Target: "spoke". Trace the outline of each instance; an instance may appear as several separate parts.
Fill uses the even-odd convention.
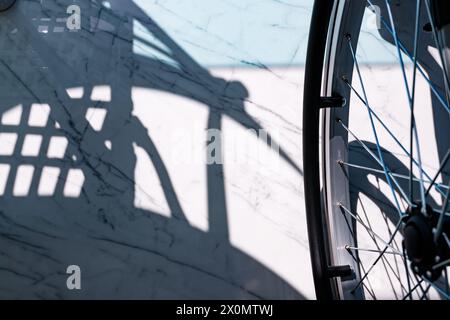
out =
[[[427,294],[429,290],[431,287],[431,285],[428,285],[426,289],[425,289],[421,298],[420,299],[420,300],[424,300],[426,297],[428,300],[427,295]]]
[[[412,273],[414,277],[414,279],[415,279],[418,284],[419,282],[419,286],[423,294],[425,291],[422,286],[422,282],[419,280],[418,276],[414,273]]]
[[[394,140],[403,151],[415,165],[425,176],[427,179],[431,180],[431,178],[423,168],[420,168],[419,164],[412,156],[407,150],[395,136],[387,126],[380,118],[373,109],[368,104],[366,107],[370,108],[373,115],[379,122],[382,126]],[[347,79],[343,79],[343,80],[355,94],[362,103],[365,104],[364,98],[360,95],[356,89],[349,83]],[[445,195],[444,191],[440,190],[439,187],[436,187],[437,191],[438,190],[444,197]]]
[[[415,122],[415,118],[414,114],[416,85],[417,65],[417,54],[419,34],[419,20],[420,14],[421,0],[416,0],[416,19],[415,26],[414,49],[413,74],[412,95],[412,99],[410,118],[410,178],[410,200],[414,202],[413,179],[413,148],[414,141],[413,131],[415,127],[416,129]]]
[[[347,245],[346,247],[345,245],[345,249],[357,251],[369,252],[376,253],[380,253],[383,251],[375,249],[361,248]],[[386,251],[385,254],[389,254],[402,256],[403,255],[399,252],[393,251]]]
[[[392,174],[392,173],[371,150],[367,146],[367,145],[358,138],[356,136],[341,120],[337,120],[343,126],[345,130],[349,132],[358,143],[370,154],[379,165],[383,167],[384,165],[384,169],[383,174],[384,172],[385,176],[387,171],[387,176],[391,177],[394,182],[398,188],[404,199],[408,204],[410,206],[412,206],[406,194]],[[392,186],[393,185],[390,185],[391,189],[394,193],[394,196],[396,201],[397,209],[398,212],[400,217],[404,215],[402,213],[396,196],[395,191]]]
[[[446,290],[446,294],[449,294],[449,282],[447,269],[445,267],[444,272],[444,276],[446,287],[445,292]]]
[[[429,1],[425,0],[426,7],[429,20],[431,24],[434,38],[437,50],[438,50],[441,63],[443,70],[444,80],[447,96],[450,92],[449,87],[449,80],[447,76],[446,68],[446,64],[444,60],[442,50],[442,46],[440,43],[433,16],[431,12]],[[444,221],[445,214],[448,206],[448,202],[450,194],[450,190],[447,190],[447,192],[440,216],[438,222],[435,234],[434,235],[434,241],[437,242],[442,232]]]
[[[363,271],[364,273],[365,271],[365,270],[364,266],[359,258],[359,255],[356,255],[356,259],[355,256],[351,251],[347,249],[346,251],[349,253],[352,258],[356,261]],[[375,295],[373,291],[372,285],[371,285],[370,281],[367,281],[367,285],[365,284],[363,284],[363,288],[365,288],[370,294],[374,300],[377,300]],[[344,218],[348,228],[354,240],[355,238],[356,240],[356,236],[352,227],[351,227],[346,215],[344,215]],[[343,213],[342,208],[341,211]]]
[[[450,295],[447,293],[441,288],[433,283],[429,281],[425,278],[422,278],[424,281],[430,285],[443,296],[448,300],[450,300]]]
[[[396,260],[396,256],[394,259],[396,270],[396,275],[397,279],[401,285],[402,291],[406,291],[406,288],[403,286],[401,278],[401,275],[397,259]],[[386,227],[390,236],[392,235],[392,231],[389,223],[390,219],[389,220],[385,214],[382,214]],[[397,244],[397,242],[394,238],[393,245],[398,252],[399,250],[399,248]],[[367,214],[365,210],[364,209],[365,216],[366,214],[366,219],[369,220]],[[378,188],[380,188],[379,182],[377,179]],[[378,245],[377,244],[377,248],[380,249]],[[390,265],[389,261],[386,260],[388,263]],[[384,212],[381,210],[380,208],[380,212]]]
[[[450,249],[450,240],[444,231],[442,234],[444,238],[445,239],[448,246]]]
[[[432,26],[432,30],[434,39],[435,41],[436,47],[438,50],[441,63],[443,70],[444,82],[447,94],[449,94],[450,93],[449,86],[449,81],[446,70],[446,64],[444,60],[442,46],[439,40],[439,36],[438,34],[435,26],[436,26],[433,15],[431,11],[429,0],[425,0],[426,7],[429,20]]]
[[[353,238],[357,238],[354,232],[351,227],[346,215],[344,215],[344,218],[348,228]],[[361,268],[364,273],[366,271],[365,270],[364,266],[359,258],[359,254],[355,255],[358,257],[358,261],[357,261]],[[355,256],[351,250],[350,251],[349,246],[346,246],[346,250],[352,257],[356,262]],[[378,249],[379,249],[378,242],[377,244],[376,238],[369,233],[370,238],[373,240]],[[373,290],[369,280],[367,282],[368,286],[365,284],[363,284],[363,287],[369,290],[369,287]],[[388,276],[389,281],[394,291],[395,296],[395,292],[389,273],[387,273]],[[376,298],[374,294],[371,293],[373,292],[368,291],[375,300],[376,300]],[[383,259],[383,264],[385,268],[386,272],[387,272],[386,267],[384,260],[386,260],[386,258]],[[370,223],[368,220],[369,225],[370,227]],[[359,201],[361,201],[360,198]],[[393,270],[392,267],[391,270]]]
[[[449,189],[447,189],[447,193],[444,201],[438,222],[436,228],[434,236],[434,240],[436,244],[437,243],[442,232],[444,224],[444,219],[446,215],[447,207],[448,209],[448,204],[450,196],[450,182],[449,184]]]
[[[403,222],[403,219],[399,219],[401,220],[398,222],[396,227],[387,244],[370,267],[361,278],[351,292],[354,293],[361,285],[373,269],[382,258],[394,239],[395,236],[400,229],[401,226]]]
[[[407,259],[406,252],[404,244],[404,241],[402,241],[402,245],[403,257],[404,266],[407,277],[408,292],[411,292],[411,282],[408,265],[407,264]],[[410,300],[412,300],[412,295],[410,295]]]
[[[359,256],[354,257],[356,256],[349,250],[347,250],[347,251],[352,258],[361,268],[361,269],[364,273],[366,272],[364,266],[359,258]],[[371,295],[374,300],[377,300],[371,284],[370,281],[366,281],[368,282],[368,285],[364,284],[364,283],[362,284],[365,289],[366,287],[367,292]]]
[[[432,92],[438,100],[442,106],[446,109],[446,110],[450,115],[450,108],[448,104],[444,99],[431,81],[426,74],[426,73],[420,65],[417,65],[417,69],[421,75],[428,84],[429,85]],[[414,60],[412,56],[412,55],[406,48],[400,40],[399,41],[398,43],[402,50],[411,61],[412,63]],[[393,36],[393,32],[385,20],[384,17],[381,17],[381,22],[388,32]],[[373,6],[372,2],[371,0],[367,0],[367,2]]]
[[[420,33],[420,20],[422,4],[422,0],[416,0],[414,47],[413,54],[408,53],[398,36],[391,7],[391,0],[385,0],[388,11],[391,29],[382,18],[383,23],[394,39],[410,109],[409,138],[409,152],[400,142],[393,133],[369,105],[366,89],[350,35],[347,36],[348,42],[361,88],[360,95],[344,77],[343,79],[350,88],[362,102],[367,109],[374,138],[375,144],[369,148],[367,144],[359,139],[340,119],[336,119],[343,127],[363,148],[377,163],[382,168],[372,168],[340,161],[338,163],[346,166],[377,173],[377,179],[384,174],[387,183],[392,193],[400,219],[387,243],[375,233],[371,227],[369,219],[366,224],[357,213],[353,213],[340,203],[337,204],[344,212],[351,216],[366,229],[372,240],[379,239],[385,245],[383,250],[376,244],[377,249],[359,247],[357,244],[344,246],[346,250],[354,257],[352,253],[365,252],[374,253],[378,255],[366,272],[362,267],[363,273],[356,285],[350,292],[354,293],[360,286],[366,288],[365,280],[370,283],[368,278],[370,273],[381,260],[384,264],[385,255],[400,255],[403,261],[407,279],[407,290],[403,286],[400,271],[398,269],[399,280],[403,290],[399,294],[405,299],[412,299],[413,295],[419,299],[429,298],[428,292],[431,287],[435,288],[441,295],[449,299],[448,282],[445,291],[435,285],[424,278],[419,279],[415,274],[410,272],[407,262],[406,250],[402,241],[402,252],[394,248],[392,244],[405,219],[401,206],[414,206],[414,198],[415,182],[420,185],[421,212],[426,215],[426,198],[434,187],[445,199],[442,208],[434,210],[440,214],[434,234],[435,242],[441,235],[449,242],[447,235],[443,232],[444,217],[448,215],[447,210],[449,206],[450,194],[450,184],[436,183],[450,157],[450,148],[446,153],[438,170],[432,179],[424,170],[415,113],[417,73],[421,74],[427,82],[432,92],[450,115],[449,100],[445,101],[440,92],[426,75],[423,69],[418,63],[418,48]],[[374,119],[375,118],[409,157],[409,173],[401,174],[392,172],[385,161],[386,154],[382,150]],[[413,62],[412,82],[408,82],[403,53]],[[437,33],[434,26],[428,0],[425,0],[429,17],[433,26],[433,30],[438,49],[442,47],[438,43]],[[405,179],[409,181],[409,195],[407,196],[397,179]],[[433,268],[441,268],[450,264],[450,259],[436,264]],[[447,93],[450,93],[448,78],[444,68]],[[439,50],[443,66],[445,67],[442,51]],[[418,177],[413,176],[415,171]],[[401,185],[406,186],[403,180]],[[421,285],[425,280],[426,285]],[[372,5],[371,1],[366,1]]]
[[[398,281],[401,287],[402,292],[408,290],[403,286],[400,275],[400,272],[398,268],[397,260],[398,259],[394,258],[396,269],[395,271],[388,258],[383,255],[382,262],[394,294],[397,299],[397,294],[395,288],[388,270],[386,266],[388,266],[394,276]],[[370,228],[373,229],[365,207],[360,198],[359,197],[359,201],[367,223]],[[393,235],[392,234],[391,230],[387,221],[386,215],[380,210],[384,219],[387,228],[389,232],[389,236]],[[381,252],[381,248],[376,240],[372,235],[371,237],[378,251]],[[393,245],[397,252],[399,253],[398,248],[394,238]]]
[[[434,213],[440,214],[442,209],[439,210],[434,208],[431,208]],[[450,212],[446,212],[445,215],[445,216],[450,217]],[[450,200],[449,201],[450,203]],[[450,246],[449,247],[450,249]]]
[[[381,170],[373,168],[355,164],[350,163],[342,161],[339,161],[339,164],[354,168],[363,170],[375,173],[378,173],[382,174],[385,173]],[[392,176],[402,179],[409,180],[409,176],[407,176],[402,174],[391,172]],[[448,186],[440,184],[436,184],[442,188],[447,190]],[[412,181],[419,182],[419,178],[414,177]],[[428,184],[431,183],[431,182],[427,180],[423,182]]]
[[[448,259],[446,260],[441,262],[433,266],[432,269],[437,269],[443,267],[449,266],[450,264],[450,259]]]
[[[339,160],[338,163],[341,165],[353,168],[370,172],[375,173],[384,174],[384,171],[377,169],[360,165],[353,164]],[[407,180],[409,180],[408,176],[396,173],[390,172],[391,175],[396,178]],[[435,184],[438,186],[444,189],[448,190],[450,186],[439,184]],[[430,208],[434,211],[439,214],[441,211],[441,209]],[[450,216],[450,212],[445,212],[445,216]],[[414,178],[414,181],[419,182],[419,178]],[[424,183],[430,183],[430,181],[424,181]],[[449,201],[450,203],[450,198]]]
[[[405,86],[408,98],[411,114],[413,114],[414,106],[413,99],[408,85],[405,67],[400,47],[397,33],[390,5],[389,0],[385,0],[391,25],[393,31],[393,35],[400,63]],[[420,147],[417,128],[414,122],[412,129],[414,135],[414,139],[410,139],[415,141],[415,145],[417,152],[417,161],[418,159],[420,169],[423,169],[421,157]],[[422,170],[419,170],[420,178],[421,205],[421,210],[422,214],[426,215],[426,211],[425,190],[423,183],[423,175]],[[415,48],[413,60],[414,66],[414,72],[417,68],[417,49]],[[415,45],[417,47],[417,36],[416,34]],[[414,85],[415,87],[415,71],[414,74]],[[411,121],[415,121],[413,116]],[[411,151],[411,158],[413,155]],[[411,203],[413,200],[411,198]]]
[[[337,205],[342,209],[348,214],[352,217],[358,222],[359,222],[364,229],[371,235],[379,240],[384,244],[382,245],[389,246],[393,251],[391,252],[395,252],[397,254],[402,254],[399,252],[393,247],[389,244],[380,236],[373,231],[372,228],[368,227],[361,219],[358,214],[355,214],[353,213],[342,204],[341,203]]]
[[[400,206],[394,189],[392,184],[391,177],[388,172],[387,168],[384,161],[383,154],[382,154],[379,140],[374,122],[373,117],[371,110],[367,107],[371,125],[375,140],[377,148],[379,158],[379,162],[383,169],[388,183],[395,201],[399,215],[402,216]],[[370,105],[369,104],[367,95],[362,77],[360,70],[358,61],[354,50],[351,41],[351,37],[347,36],[349,46],[352,56],[356,69],[363,94],[366,106]]]
[[[422,279],[408,292],[407,296],[406,294],[404,298],[403,296],[403,300],[405,300],[409,298],[416,289],[420,287],[420,286],[423,281],[423,279]]]
[[[426,191],[425,195],[427,196],[429,193],[432,187],[435,183],[440,174],[443,170],[447,163],[450,158],[450,149],[449,149],[446,154],[437,172],[433,178],[430,185]]]

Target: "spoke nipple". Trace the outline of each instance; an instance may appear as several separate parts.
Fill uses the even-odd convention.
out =
[[[441,260],[440,256],[436,256],[435,259],[436,264],[437,263]]]
[[[340,118],[336,118],[336,122],[341,123],[342,123],[342,120]]]
[[[343,165],[343,161],[341,160],[337,160],[337,163],[342,166]]]
[[[432,277],[432,272],[431,271],[427,271],[426,274],[427,278],[431,279]]]
[[[348,41],[351,41],[351,36],[348,32],[345,36]]]
[[[415,272],[418,273],[420,272],[418,271],[420,271],[418,266],[415,266],[414,269]]]

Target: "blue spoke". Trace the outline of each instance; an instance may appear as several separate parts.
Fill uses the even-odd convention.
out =
[[[379,122],[382,126],[394,140],[409,158],[412,159],[412,160],[416,167],[418,167],[423,173],[427,179],[432,180],[429,174],[422,168],[420,168],[419,164],[411,155],[407,150],[401,143],[387,126],[381,119],[369,104],[365,106],[370,109],[373,115]],[[349,80],[344,79],[344,80],[349,87],[355,94],[364,105],[365,101],[352,85],[347,81]],[[445,192],[439,188],[439,185],[436,185],[436,189],[444,196],[445,196]]]
[[[442,295],[448,300],[450,300],[450,295],[447,293],[442,289],[433,283],[429,281],[425,278],[421,278],[430,285],[437,291]]]
[[[348,133],[349,132],[353,137],[374,159],[383,169],[383,173],[386,175],[390,176],[398,188],[404,199],[408,204],[410,206],[412,206],[412,203],[410,203],[409,199],[404,191],[400,186],[394,177],[391,171],[385,165],[383,168],[383,165],[381,161],[370,149],[367,145],[358,138],[356,136],[342,121],[338,121]],[[401,218],[403,215],[397,201],[397,209]],[[393,189],[391,185],[391,189],[394,193],[394,196],[396,200],[397,200],[394,189]]]
[[[450,94],[449,85],[449,80],[447,75],[446,68],[447,67],[443,57],[442,49],[442,45],[440,43],[438,34],[436,29],[434,20],[430,7],[429,0],[425,0],[425,1],[428,17],[432,26],[432,30],[434,39],[435,41],[436,47],[438,50],[441,63],[443,70],[443,75],[445,80],[444,83],[448,94],[449,92]]]
[[[449,92],[449,82],[445,68],[447,67],[443,58],[441,47],[435,25],[433,17],[431,13],[429,2],[428,0],[425,0],[425,2],[429,19],[432,26],[432,29],[435,40],[436,46],[438,50],[441,62],[443,68],[443,72],[445,79],[445,84],[447,92]],[[448,203],[450,195],[450,188],[447,192],[442,208],[434,236],[434,241],[437,243],[442,232],[445,214],[448,207]]]
[[[449,149],[444,157],[444,158],[438,170],[432,180],[431,183],[426,191],[425,195],[427,196],[429,193],[432,187],[435,183],[440,174],[443,170],[450,157],[450,149]],[[441,195],[445,196],[444,194]]]
[[[380,164],[384,170],[387,181],[393,195],[396,206],[400,217],[402,216],[402,214],[398,200],[394,189],[392,183],[391,178],[385,164],[378,137],[376,129],[373,118],[372,112],[370,108],[367,108],[371,125],[375,140],[377,148]],[[364,99],[366,106],[369,105],[364,83],[359,67],[358,61],[352,45],[350,36],[348,36],[348,42],[349,46],[355,65],[360,83],[362,91],[363,91]],[[398,188],[400,186],[396,183]]]
[[[349,167],[351,167],[359,169],[373,172],[378,173],[384,173],[384,171],[364,166],[341,161],[340,163]],[[391,173],[393,177],[404,179],[410,179],[408,176],[392,172]],[[448,190],[448,186],[443,184],[435,183],[440,187]],[[413,181],[418,182],[420,182],[418,178],[413,177]],[[431,182],[432,181],[426,180],[425,179],[424,183],[430,184]]]
[[[442,106],[443,106],[446,110],[450,115],[450,108],[445,100],[435,87],[431,81],[427,76],[425,72],[420,65],[417,65],[417,69],[424,79],[428,84],[432,92],[438,100]],[[401,49],[409,59],[410,59],[412,63],[414,60],[412,56],[400,40],[399,41],[398,43]],[[382,16],[381,18],[381,22],[388,32],[393,36],[393,32]],[[366,0],[369,4],[373,6],[372,1],[370,0]]]
[[[414,58],[413,65],[414,63],[413,72],[412,97],[412,103],[410,115],[410,167],[409,165],[410,171],[410,193],[411,201],[415,200],[414,199],[413,180],[413,150],[414,138],[413,131],[416,126],[414,113],[415,101],[416,84],[417,68],[417,55],[419,36],[419,20],[420,16],[421,0],[417,0],[416,5],[415,33],[414,40]],[[425,191],[425,199],[427,193]],[[420,172],[422,176],[422,169]]]
[[[444,217],[446,216],[446,212],[448,207],[448,204],[450,196],[450,186],[449,184],[449,189],[447,189],[447,193],[442,207],[436,228],[434,236],[434,239],[435,243],[438,243],[439,238],[442,232],[444,224]]]
[[[390,6],[389,0],[385,0],[391,25],[393,31],[393,35],[396,47],[401,68],[410,108],[412,113],[414,108],[413,97],[410,91],[408,84],[406,75],[404,62],[403,60],[398,38],[392,13]],[[420,171],[419,169],[420,179],[421,204],[421,211],[425,216],[426,212],[425,189],[423,183],[423,174],[421,169],[423,168],[422,164],[420,148],[419,140],[418,135],[417,128],[414,124],[413,129],[417,152],[417,159],[419,163]],[[417,60],[416,49],[415,47],[414,56],[414,66],[417,66]],[[415,40],[415,45],[417,45],[417,36]],[[415,73],[414,76],[414,82],[413,86],[415,86]],[[416,67],[413,69],[416,70]],[[411,155],[412,158],[412,152]],[[413,199],[410,200],[413,201]]]
[[[376,173],[384,174],[384,171],[360,165],[350,163],[342,161],[339,161],[339,164],[349,167],[366,171]],[[392,172],[389,173],[393,176],[393,177],[402,179],[409,180],[408,176]],[[439,186],[448,190],[450,187],[445,185],[439,184]],[[430,208],[437,213],[441,213],[441,209]],[[450,212],[445,212],[446,217],[450,217]],[[413,178],[414,181],[419,182],[419,179],[415,178]],[[426,183],[431,183],[428,181],[423,181]],[[450,203],[450,198],[449,201]]]

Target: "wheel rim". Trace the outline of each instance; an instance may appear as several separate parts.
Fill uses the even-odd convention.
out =
[[[324,108],[321,115],[321,157],[322,169],[321,176],[330,260],[331,266],[351,266],[352,276],[332,278],[335,297],[347,299],[377,298],[392,298],[405,299],[434,297],[449,298],[447,271],[445,267],[447,258],[445,245],[446,227],[445,214],[448,209],[447,175],[443,174],[450,152],[439,155],[434,169],[426,168],[424,162],[430,160],[424,156],[423,137],[416,123],[417,103],[418,82],[426,83],[433,98],[445,110],[450,111],[445,87],[448,83],[442,72],[441,79],[444,85],[439,88],[431,77],[432,70],[427,70],[420,63],[423,57],[421,45],[432,41],[423,39],[437,36],[429,1],[396,2],[396,7],[386,0],[372,1],[335,1],[328,35],[323,76],[322,95],[326,97],[341,97],[349,103],[343,108]],[[406,104],[402,106],[409,124],[403,137],[373,104],[372,91],[368,92],[365,77],[368,69],[358,61],[359,39],[364,16],[370,10],[366,7],[379,10],[381,29],[377,32],[397,55],[397,76],[403,81],[401,94],[407,95]],[[434,221],[425,232],[434,230],[435,241],[442,259],[427,263],[411,264],[411,245],[418,236],[408,236],[405,246],[405,227],[413,212],[432,217]],[[373,184],[384,185],[377,190],[383,197],[375,196],[357,184],[370,175],[376,179]],[[362,118],[352,112],[356,108],[365,108],[366,116],[363,124],[370,136],[353,124]],[[427,276],[427,271],[439,264],[440,277],[438,281],[432,281]],[[407,29],[399,10],[403,10],[412,22],[412,31]],[[423,34],[424,19],[428,19],[433,27],[427,36]],[[397,150],[414,155],[406,159],[394,156]],[[413,168],[408,172],[395,172],[399,168]],[[442,199],[442,206],[437,205],[433,199],[437,197]],[[418,266],[422,268],[421,272],[414,271]],[[399,145],[392,150],[391,143]],[[377,222],[375,209],[379,209]],[[443,49],[439,43],[434,47]],[[431,210],[427,210],[429,202]]]

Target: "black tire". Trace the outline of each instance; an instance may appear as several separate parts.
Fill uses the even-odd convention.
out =
[[[332,281],[328,276],[329,258],[327,240],[324,228],[326,224],[322,205],[320,180],[319,147],[319,106],[321,94],[322,73],[328,29],[332,11],[333,1],[326,1],[317,0],[314,5],[308,43],[308,47],[305,71],[305,81],[303,107],[303,157],[304,179],[304,188],[310,253],[317,299],[324,300],[329,300],[335,297]]]

